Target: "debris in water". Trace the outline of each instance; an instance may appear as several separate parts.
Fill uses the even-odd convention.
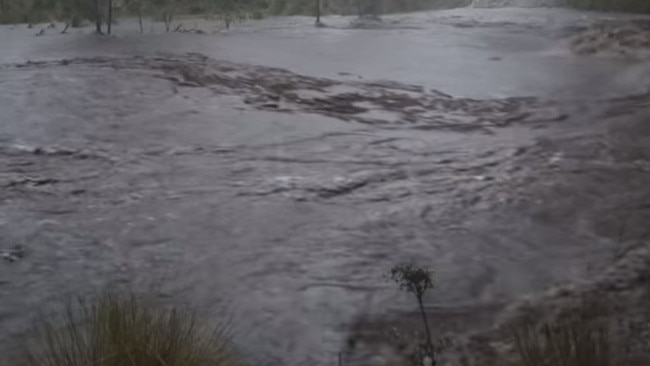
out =
[[[24,258],[25,254],[25,252],[24,248],[20,245],[16,245],[10,249],[0,249],[0,256],[4,260],[10,262],[15,262],[19,260]]]

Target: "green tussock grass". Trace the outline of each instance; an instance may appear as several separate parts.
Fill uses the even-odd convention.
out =
[[[26,366],[231,366],[240,365],[231,347],[225,326],[210,327],[197,316],[196,312],[178,307],[161,307],[142,300],[131,294],[107,293],[92,300],[80,299],[67,302],[63,310],[56,314],[41,317],[31,338],[24,343],[20,355],[22,361],[17,365]]]

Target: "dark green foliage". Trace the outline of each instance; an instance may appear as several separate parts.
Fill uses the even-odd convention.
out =
[[[650,13],[650,0],[567,0],[568,4],[573,7],[584,9],[594,10],[617,11],[625,12]]]
[[[389,275],[391,279],[398,284],[401,290],[406,291],[415,295],[418,297],[422,297],[427,290],[434,288],[432,272],[426,269],[417,266],[413,264],[408,264],[406,265],[397,265],[391,269]]]
[[[59,6],[59,12],[58,16],[59,20],[65,21],[69,20],[72,24],[73,27],[81,25],[81,19],[91,19],[94,15],[94,9],[90,6],[90,2],[86,0],[66,0],[68,1],[61,2]]]
[[[137,16],[141,19],[144,15],[153,16],[153,18],[164,22],[168,29],[171,30],[171,25],[178,14],[211,14],[222,19],[228,26],[234,22],[254,16],[258,18],[262,17],[268,10],[269,3],[265,0],[124,0],[120,1],[102,0],[0,0],[0,23],[37,23],[55,20],[62,21],[70,25],[79,25],[82,20],[98,21],[103,25],[113,10],[121,10]]]
[[[315,0],[124,0],[115,2],[121,9],[140,18],[147,15],[164,22],[169,30],[177,14],[200,14],[211,15],[222,19],[227,26],[234,22],[250,18],[260,18],[266,15],[315,15]],[[0,0],[0,23],[37,23],[58,20],[71,25],[80,25],[82,20],[90,20],[104,23],[108,13],[108,0]],[[368,16],[374,17],[387,13],[405,12],[456,6],[467,6],[471,0],[320,0],[320,10],[322,15],[333,14]],[[650,13],[650,0],[567,0],[567,6],[591,10],[622,11],[642,13]]]
[[[259,2],[248,0],[204,0],[206,1],[208,13],[212,16],[217,18],[223,21],[227,28],[230,28],[231,24],[236,22],[243,21],[252,16],[251,15],[256,9],[259,4]]]
[[[73,15],[70,20],[70,26],[73,28],[77,28],[81,27],[83,23],[83,19],[79,16],[77,16]]]
[[[31,24],[45,21],[47,20],[46,13],[53,5],[51,1],[35,0],[2,0],[2,6],[0,6],[0,24],[13,23],[26,23]]]
[[[321,9],[323,14],[334,14],[368,16],[376,16],[381,14],[390,13],[406,12],[431,9],[443,7],[452,7],[456,6],[460,7],[469,5],[472,0],[321,0]],[[270,0],[269,13],[273,15],[314,15],[314,0]]]
[[[0,6],[0,24],[11,23],[27,23],[31,24],[51,21],[56,20],[79,26],[83,19],[94,19],[95,13],[92,0],[0,0],[0,4],[4,1],[4,5]]]

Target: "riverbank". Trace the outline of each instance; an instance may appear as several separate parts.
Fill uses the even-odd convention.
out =
[[[650,21],[643,19],[625,22],[615,21],[603,22],[590,27],[586,30],[575,37],[571,45],[573,51],[581,55],[595,55],[639,59],[646,59],[650,58]]]

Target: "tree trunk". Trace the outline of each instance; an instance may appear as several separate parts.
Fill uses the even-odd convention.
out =
[[[66,23],[64,28],[61,32],[61,34],[65,34],[70,26],[72,21],[70,21]]]
[[[140,33],[143,34],[143,28],[142,15],[142,11],[141,7],[138,7],[138,19],[139,23]]]
[[[111,34],[112,26],[112,22],[113,4],[113,0],[108,0],[108,13],[107,30],[107,34],[109,35]]]
[[[417,298],[419,305],[426,333],[427,340],[427,344],[429,355],[432,360],[432,365],[436,365],[434,354],[433,344],[430,330],[428,320],[426,313],[424,309],[422,296],[418,294]]]
[[[101,0],[94,0],[95,11],[95,15],[96,33],[99,34],[103,34],[102,29],[102,23],[100,7],[99,2]]]
[[[319,24],[320,22],[320,12],[321,8],[320,4],[320,0],[316,0],[316,7],[315,11],[316,15],[316,23]]]
[[[380,5],[378,0],[369,0],[369,3],[366,4],[366,14],[371,16],[374,20],[379,18],[380,10]]]

